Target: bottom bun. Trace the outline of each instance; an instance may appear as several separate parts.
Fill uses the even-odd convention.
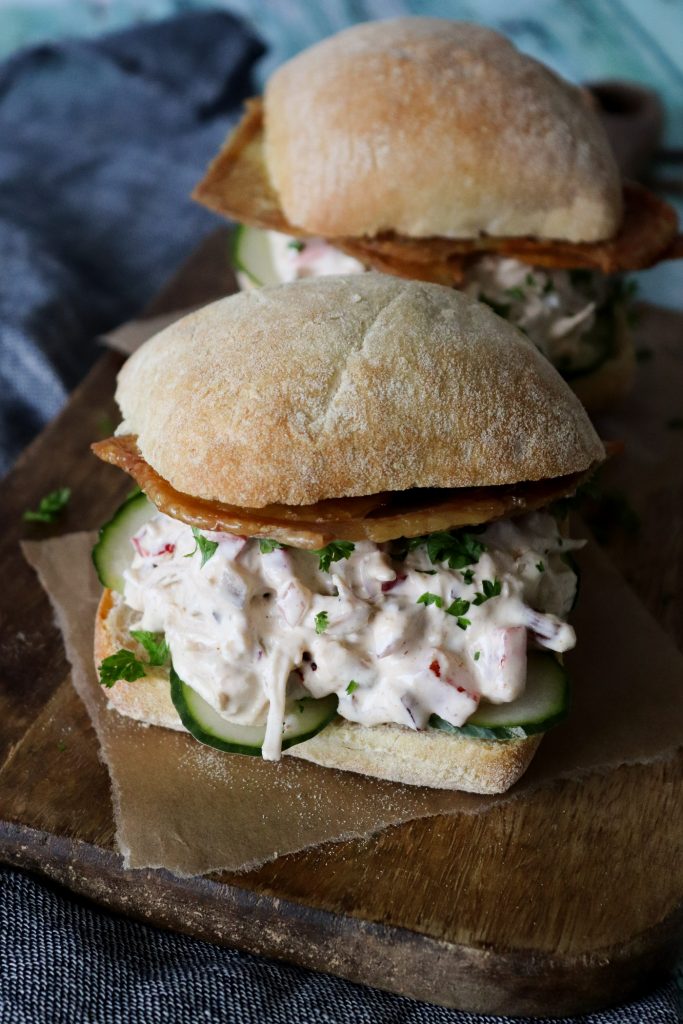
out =
[[[479,739],[432,730],[418,731],[391,724],[368,727],[338,717],[317,735],[284,751],[285,755],[298,757],[325,767],[349,771],[404,784],[484,794],[502,793],[511,787],[526,770],[540,742],[541,736],[501,741]],[[109,705],[119,713],[147,724],[185,731],[171,699],[168,671],[162,668],[148,668],[146,678],[133,682],[118,681],[107,693]],[[96,664],[122,648],[133,650],[143,658],[145,652],[129,636],[136,615],[114,592],[105,589],[96,616],[94,651]]]

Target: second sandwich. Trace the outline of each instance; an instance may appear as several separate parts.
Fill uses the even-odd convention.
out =
[[[372,274],[321,278],[229,297],[192,314],[146,343],[123,367],[116,396],[124,418],[116,436],[93,446],[97,455],[131,473],[144,493],[129,500],[102,532],[94,558],[105,589],[97,621],[96,658],[113,707],[125,715],[190,733],[218,748],[278,759],[284,751],[330,766],[414,784],[492,792],[504,790],[525,770],[542,734],[567,711],[567,680],[558,657],[576,643],[568,618],[577,590],[571,539],[547,506],[572,492],[604,457],[604,450],[577,398],[526,337],[487,308],[450,288]]]

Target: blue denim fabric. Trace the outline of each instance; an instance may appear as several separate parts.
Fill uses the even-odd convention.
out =
[[[135,314],[150,299],[215,222],[213,216],[189,199],[189,194],[240,109],[242,99],[256,90],[251,79],[252,66],[263,51],[262,44],[231,15],[216,12],[186,16],[91,41],[49,44],[18,54],[0,67],[0,474],[46,421],[53,416],[98,354],[95,337]]]

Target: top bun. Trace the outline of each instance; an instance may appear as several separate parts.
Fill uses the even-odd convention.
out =
[[[515,327],[463,294],[442,286],[372,274],[313,278],[227,297],[189,315],[146,342],[120,370],[116,397],[125,420],[118,432],[137,434],[142,457],[176,489],[192,496],[250,507],[276,503],[303,505],[330,498],[427,487],[478,487],[544,479],[584,471],[605,454],[583,407],[553,367]]]
[[[595,242],[615,235],[621,222],[621,186],[619,173],[606,136],[586,94],[523,53],[497,32],[477,25],[435,18],[403,18],[357,25],[315,45],[278,68],[265,89],[265,149],[268,171],[288,223],[325,238],[371,236],[386,230],[413,237],[474,238],[483,233],[495,236],[532,236],[576,242]]]

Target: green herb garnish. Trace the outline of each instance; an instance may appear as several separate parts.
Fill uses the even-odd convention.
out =
[[[449,607],[445,610],[447,614],[457,617],[465,615],[470,606],[470,602],[461,598],[456,598]]]
[[[525,293],[521,287],[512,287],[505,290],[505,294],[513,300],[521,302],[525,300]]]
[[[319,569],[325,572],[329,571],[331,563],[339,561],[343,559],[348,559],[355,548],[354,543],[346,541],[334,541],[323,548],[315,550],[311,553],[318,555],[319,559]]]
[[[451,569],[460,569],[472,564],[476,564],[486,548],[473,532],[459,531],[440,531],[421,537],[411,539],[408,543],[408,550],[412,550],[418,546],[425,545],[429,559],[434,564],[446,562]]]
[[[62,512],[70,500],[72,490],[68,487],[62,487],[51,492],[41,499],[37,510],[28,510],[24,511],[23,516],[24,521],[31,522],[53,523]]]
[[[157,633],[139,630],[131,630],[131,636],[146,650],[149,660],[150,666],[164,666],[169,659],[169,647],[167,642],[163,633]]]
[[[359,685],[355,680],[351,680],[346,688],[346,693],[349,695],[353,694],[359,687]]]
[[[211,559],[215,553],[218,547],[218,542],[211,541],[204,537],[196,527],[192,527],[192,533],[197,545],[192,551],[183,557],[191,557],[199,550],[201,554],[201,563],[200,568],[203,568],[207,561]]]
[[[443,600],[439,595],[429,592],[425,592],[416,601],[417,604],[423,604],[426,606],[434,605],[439,608],[443,608]]]
[[[495,597],[500,595],[502,587],[501,583],[499,579],[492,580],[484,580],[482,583],[482,592],[477,592],[473,600],[473,604],[478,606]]]
[[[315,617],[315,630],[317,635],[323,634],[329,626],[328,613],[325,611],[320,611]]]
[[[481,655],[481,653],[478,649],[478,651],[474,652],[473,659],[475,662],[478,661]]]
[[[466,569],[462,574],[463,579],[466,584],[469,585],[473,582],[474,576],[474,571],[471,569]]]
[[[259,540],[259,549],[262,554],[270,553],[275,550],[283,548],[283,545],[279,542],[272,539],[263,538]]]
[[[545,567],[543,561],[539,561],[535,566],[539,573],[543,573],[545,571]]]
[[[305,243],[299,239],[291,239],[287,244],[288,248],[299,252],[303,251],[305,247]]]
[[[536,284],[536,280],[534,275],[530,272],[526,274],[525,282],[527,286],[532,287]]]
[[[112,687],[117,681],[122,680],[132,682],[145,676],[145,666],[130,650],[121,649],[103,660],[99,667],[100,684],[108,688]]]

